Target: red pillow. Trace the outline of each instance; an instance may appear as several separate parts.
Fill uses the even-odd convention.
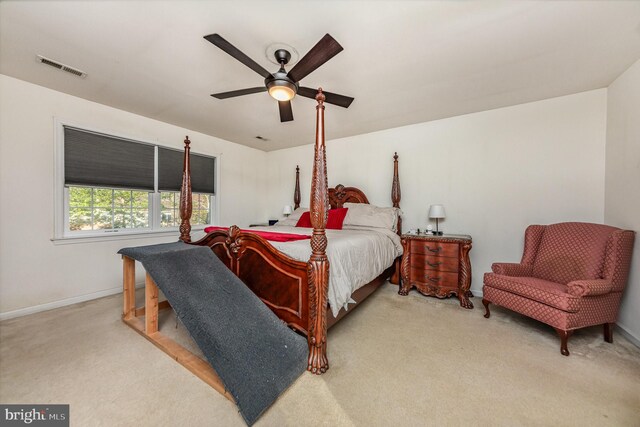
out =
[[[333,229],[342,230],[343,222],[347,214],[348,208],[337,208],[335,209],[330,209],[328,213],[328,218],[326,228],[329,229]]]
[[[348,208],[338,208],[334,209],[330,209],[328,212],[328,218],[326,226],[326,229],[334,229],[341,230],[342,228],[343,222],[347,214]],[[310,212],[304,212],[301,216],[296,225],[298,227],[311,228],[312,226],[310,219]]]
[[[297,223],[296,226],[297,227],[311,228],[312,226],[310,219],[310,212],[308,211],[302,214]]]

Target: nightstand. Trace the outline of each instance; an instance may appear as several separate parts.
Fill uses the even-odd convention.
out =
[[[469,290],[471,283],[471,266],[469,258],[469,252],[472,246],[472,237],[467,235],[449,235],[403,234],[401,238],[404,251],[401,263],[401,286],[398,294],[407,295],[410,290],[415,287],[422,295],[435,296],[442,299],[456,294],[463,308],[472,309],[473,305],[469,298],[473,296]]]

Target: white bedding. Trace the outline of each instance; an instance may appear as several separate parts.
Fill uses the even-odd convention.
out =
[[[402,255],[402,248],[399,236],[390,230],[380,228],[358,227],[349,228],[345,227],[341,230],[326,230],[328,241],[327,254],[330,265],[329,274],[328,299],[334,318],[342,307],[347,308],[348,304],[356,302],[351,299],[352,293],[378,276],[387,268],[392,265],[396,257]],[[291,242],[270,242],[274,247],[292,258],[305,262],[309,260],[311,253],[310,240],[300,240]],[[271,227],[257,227],[252,230],[310,235],[313,229],[276,225]]]

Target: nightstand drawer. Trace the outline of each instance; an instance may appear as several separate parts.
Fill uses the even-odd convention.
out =
[[[424,269],[412,267],[410,274],[410,280],[413,282],[417,282],[432,285],[436,285],[440,287],[453,288],[458,288],[458,273]]]
[[[458,257],[458,244],[454,243],[446,243],[430,241],[412,240],[410,250],[412,254],[422,254],[440,257]]]
[[[410,266],[413,267],[423,269],[430,269],[439,271],[454,272],[458,272],[459,266],[459,261],[457,258],[428,255],[412,253],[410,257]]]

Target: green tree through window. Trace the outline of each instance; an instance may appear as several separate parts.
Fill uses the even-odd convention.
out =
[[[69,231],[76,231],[145,228],[149,228],[149,192],[142,191],[100,188],[69,186]]]

